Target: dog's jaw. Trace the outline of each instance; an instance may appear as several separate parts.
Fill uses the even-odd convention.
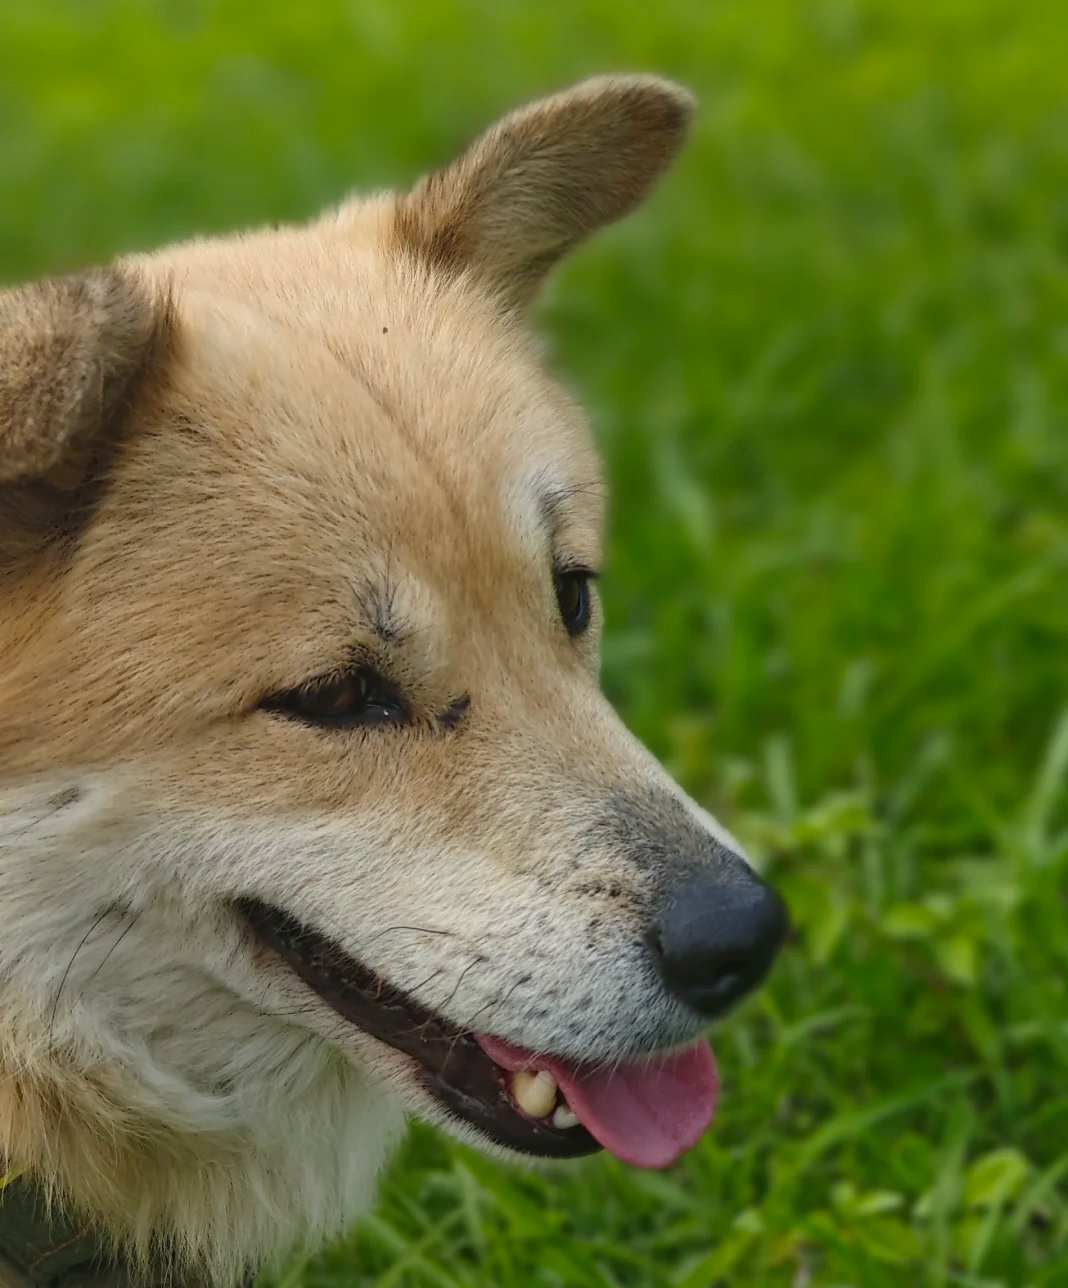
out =
[[[30,1166],[38,1189],[85,1217],[138,1258],[157,1254],[161,1237],[176,1265],[194,1267],[215,1285],[240,1279],[255,1265],[340,1235],[373,1200],[376,1175],[404,1129],[404,1110],[385,1069],[374,1079],[310,1031],[267,1013],[219,982],[238,947],[230,918],[191,913],[176,901],[156,898],[148,882],[139,881],[144,902],[97,911],[91,904],[91,865],[114,877],[137,857],[137,846],[116,820],[112,793],[98,780],[4,790],[0,799],[0,1136],[8,1169]],[[72,896],[42,907],[31,898],[23,871]]]

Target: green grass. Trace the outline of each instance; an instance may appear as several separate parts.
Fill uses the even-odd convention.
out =
[[[636,66],[672,74],[698,89],[704,106],[694,147],[650,207],[585,251],[561,277],[541,316],[559,367],[593,407],[615,490],[604,683],[627,718],[691,791],[735,825],[789,896],[799,931],[774,980],[715,1036],[726,1085],[721,1117],[705,1143],[668,1175],[644,1175],[602,1158],[544,1175],[499,1167],[420,1128],[386,1176],[381,1204],[346,1244],[289,1273],[285,1285],[781,1286],[1064,1285],[1068,1280],[1068,112],[1064,75],[1068,14],[1062,0],[819,0],[662,0],[645,7],[609,0],[302,4],[7,0],[0,16],[0,271],[14,280],[196,231],[307,214],[351,186],[408,180],[514,101],[593,71]]]

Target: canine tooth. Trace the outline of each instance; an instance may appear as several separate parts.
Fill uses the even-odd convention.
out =
[[[511,1085],[511,1093],[516,1102],[523,1111],[533,1118],[544,1118],[551,1113],[556,1103],[557,1089],[555,1079],[548,1071],[523,1069],[515,1073]]]
[[[557,1107],[552,1117],[552,1126],[561,1129],[569,1129],[579,1125],[580,1120],[568,1104],[564,1102]]]

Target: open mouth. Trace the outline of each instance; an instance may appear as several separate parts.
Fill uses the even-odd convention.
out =
[[[545,1157],[577,1157],[605,1147],[627,1162],[656,1169],[668,1166],[699,1139],[714,1116],[718,1084],[711,1048],[703,1039],[686,1048],[602,1066],[531,1052],[489,1035],[478,1035],[449,1024],[342,951],[337,945],[283,911],[255,900],[243,899],[235,906],[259,939],[344,1019],[413,1059],[423,1086],[452,1112],[498,1144],[524,1154]]]

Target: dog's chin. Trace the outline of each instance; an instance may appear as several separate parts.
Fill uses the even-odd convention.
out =
[[[278,908],[247,898],[234,905],[257,939],[339,1016],[390,1050],[383,1066],[407,1110],[438,1125],[465,1142],[487,1150],[543,1159],[566,1159],[593,1153],[602,1147],[570,1113],[560,1114],[553,1105],[540,1117],[522,1109],[512,1094],[513,1073],[493,1059],[473,1033],[457,1028],[384,981],[325,937]]]

